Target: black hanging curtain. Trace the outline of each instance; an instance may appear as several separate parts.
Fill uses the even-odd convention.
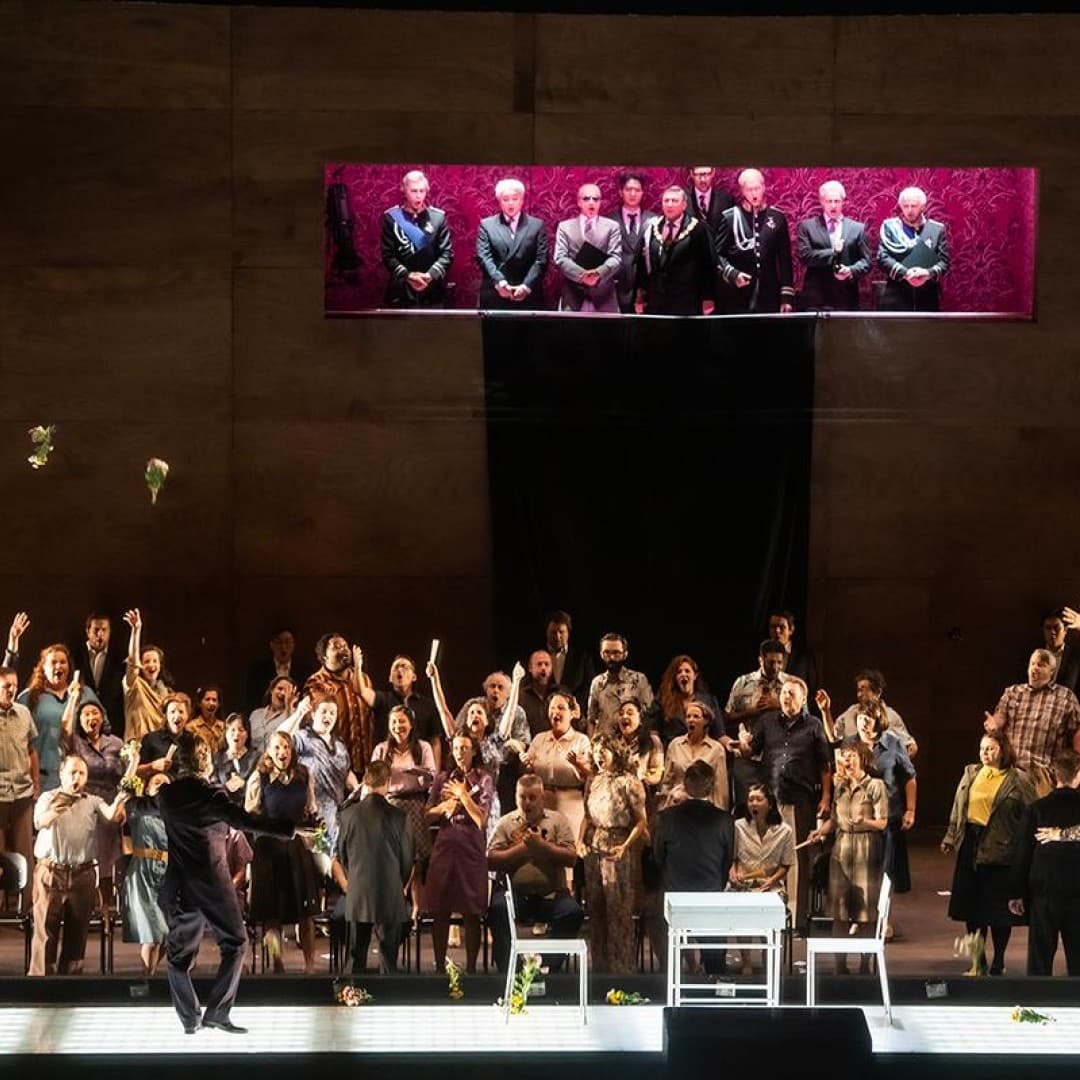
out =
[[[595,649],[599,634],[615,629],[631,639],[630,666],[648,673],[655,686],[670,657],[683,651],[695,657],[716,693],[724,694],[733,676],[752,667],[769,608],[781,603],[803,616],[806,594],[815,323],[808,319],[632,320],[490,316],[483,323],[490,495],[494,548],[496,644],[503,663],[543,644],[543,613],[555,607],[572,612],[576,645]]]

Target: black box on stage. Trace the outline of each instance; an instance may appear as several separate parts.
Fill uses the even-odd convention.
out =
[[[759,1068],[765,1063],[828,1062],[833,1075],[852,1075],[846,1069],[869,1065],[872,1058],[872,1040],[863,1011],[857,1008],[669,1007],[664,1008],[664,1046],[668,1075],[684,1080],[700,1077],[714,1080],[720,1069],[726,1076],[741,1068]]]

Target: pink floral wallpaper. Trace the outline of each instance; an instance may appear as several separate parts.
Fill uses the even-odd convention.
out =
[[[819,211],[817,189],[827,179],[839,179],[847,188],[846,216],[866,222],[875,247],[880,222],[895,213],[896,195],[911,183],[928,192],[928,215],[947,224],[952,265],[943,283],[943,312],[1000,312],[1023,318],[1033,317],[1038,180],[1037,170],[1029,168],[874,168],[764,168],[769,202],[788,216],[793,244],[796,222]],[[454,259],[448,279],[456,284],[454,308],[475,309],[481,274],[474,253],[479,220],[497,211],[493,185],[502,177],[515,176],[527,185],[526,211],[545,220],[553,247],[556,223],[577,213],[576,192],[581,183],[598,182],[605,199],[600,213],[612,212],[619,206],[617,176],[628,168],[648,176],[644,206],[658,211],[659,193],[669,183],[689,184],[686,167],[592,166],[501,166],[331,163],[325,166],[323,184],[344,183],[353,214],[352,240],[361,265],[353,271],[334,266],[335,247],[327,218],[325,253],[325,312],[357,313],[380,308],[387,276],[379,258],[379,229],[382,212],[398,202],[400,178],[411,168],[422,168],[431,182],[430,204],[447,212],[454,243]],[[735,193],[738,168],[719,167],[715,184]],[[881,278],[876,269],[862,281],[863,309],[872,309],[872,282]],[[547,297],[558,297],[558,271],[552,266],[548,271]]]

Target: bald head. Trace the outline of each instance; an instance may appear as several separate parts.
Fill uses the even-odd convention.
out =
[[[742,199],[749,207],[756,209],[764,206],[765,182],[763,174],[757,169],[749,168],[743,170],[738,177],[738,182]]]

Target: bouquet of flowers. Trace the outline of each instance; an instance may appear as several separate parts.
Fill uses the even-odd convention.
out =
[[[162,459],[152,458],[147,461],[145,472],[145,480],[151,495],[152,505],[156,505],[158,497],[169,471],[169,464]]]
[[[336,1003],[349,1007],[355,1007],[368,1004],[373,1000],[372,996],[365,988],[356,986],[350,982],[342,980],[334,981],[333,987]]]
[[[124,775],[120,781],[119,786],[120,790],[127,793],[133,797],[139,798],[143,795],[145,788],[144,779],[134,774]]]
[[[516,975],[513,982],[510,998],[510,1014],[520,1014],[526,1012],[527,999],[530,989],[540,972],[540,955],[531,954],[524,957],[522,968]]]
[[[1054,1018],[1027,1007],[1015,1006],[1011,1014],[1012,1021],[1020,1023],[1041,1024],[1045,1024],[1054,1022]]]
[[[462,985],[462,972],[459,966],[448,956],[446,958],[446,972],[448,980],[448,989],[449,997],[453,1000],[461,1000],[464,996],[464,991]]]
[[[320,820],[316,825],[311,837],[311,849],[314,853],[328,855],[333,855],[331,848],[328,830],[325,822]]]
[[[55,425],[38,425],[28,430],[35,451],[29,456],[28,461],[34,469],[39,469],[45,465],[53,449],[53,439],[56,429]]]
[[[631,1006],[648,1004],[650,999],[637,992],[629,992],[619,989],[609,989],[606,995],[606,1001],[609,1005],[620,1006],[629,1005]]]

